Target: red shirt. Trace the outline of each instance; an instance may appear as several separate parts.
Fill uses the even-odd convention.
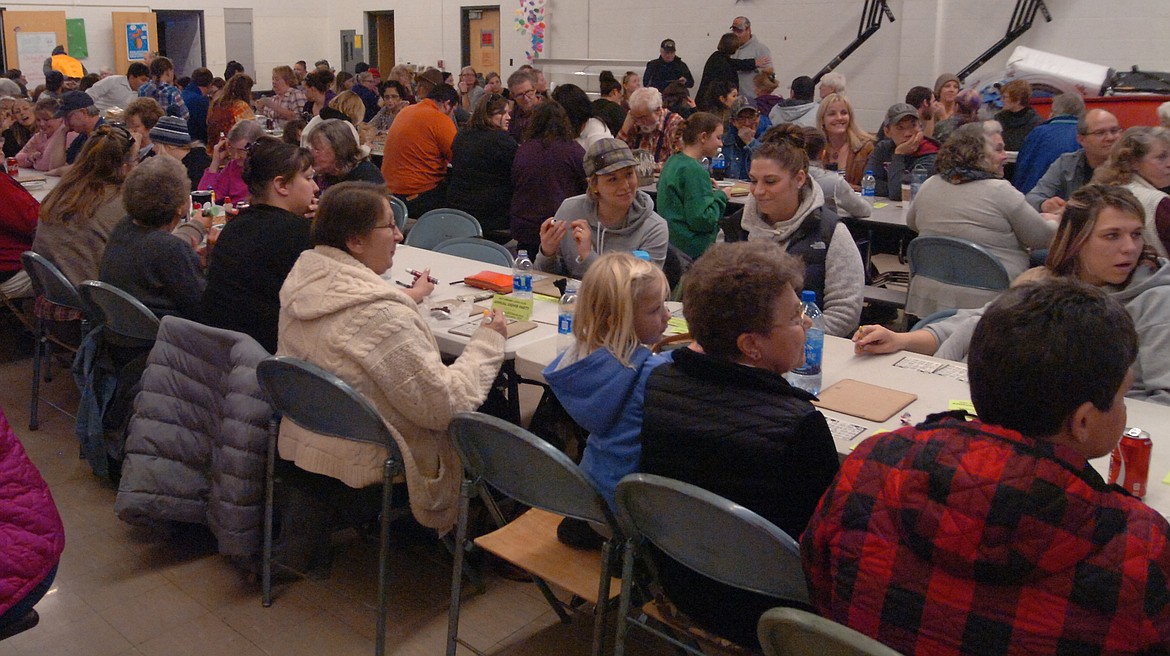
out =
[[[24,251],[31,250],[39,213],[39,203],[27,190],[10,176],[0,173],[0,272],[19,271],[22,267],[20,256]]]

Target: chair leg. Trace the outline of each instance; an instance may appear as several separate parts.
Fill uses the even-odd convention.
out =
[[[454,562],[452,570],[451,596],[447,637],[447,645],[446,656],[455,656],[457,647],[463,568],[470,498],[476,483],[465,479],[461,485],[454,551]]]
[[[632,592],[634,584],[633,577],[633,571],[635,552],[633,540],[628,540],[624,546],[622,577],[622,583],[615,634],[614,656],[623,656],[625,639],[628,628],[628,616],[630,609]]]
[[[610,561],[614,540],[606,540],[602,547],[602,564],[600,577],[597,603],[594,609],[594,622],[592,652],[592,656],[601,656],[605,630],[607,612],[609,609],[610,577]]]
[[[39,405],[39,392],[41,369],[41,359],[45,344],[45,328],[43,319],[38,319],[36,337],[34,343],[33,366],[33,375],[31,396],[29,430],[36,431],[39,427],[38,413]]]
[[[376,624],[376,656],[385,656],[386,638],[388,604],[387,591],[389,569],[391,506],[393,491],[393,479],[399,469],[397,461],[389,457],[384,464],[384,471],[380,528],[379,572],[378,589],[378,616]]]
[[[274,498],[274,472],[277,438],[279,427],[279,420],[275,416],[269,420],[268,440],[266,462],[262,565],[262,607],[270,607],[272,603],[272,557]]]
[[[45,360],[44,365],[44,382],[48,383],[52,382],[52,340],[49,339],[47,333],[43,351]]]

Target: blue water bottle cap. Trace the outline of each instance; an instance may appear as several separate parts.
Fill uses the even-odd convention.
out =
[[[634,257],[643,260],[647,261],[651,261],[651,258],[648,252],[644,250],[634,250],[632,253]]]
[[[813,290],[803,290],[801,294],[801,303],[816,303],[816,292]]]

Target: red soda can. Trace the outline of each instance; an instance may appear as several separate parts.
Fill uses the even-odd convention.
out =
[[[6,161],[7,172],[14,177],[16,177],[18,173],[18,163],[16,157],[9,157]]]
[[[1109,483],[1116,483],[1130,493],[1143,499],[1148,489],[1148,476],[1152,447],[1152,440],[1147,432],[1139,428],[1126,428],[1118,445],[1111,453],[1109,473]]]

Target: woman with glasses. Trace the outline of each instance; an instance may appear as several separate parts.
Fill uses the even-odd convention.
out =
[[[385,134],[390,128],[394,120],[401,111],[410,104],[407,98],[409,94],[404,86],[396,80],[391,79],[385,81],[380,85],[382,106],[379,111],[370,122],[376,134]]]
[[[339,119],[327,119],[316,125],[308,135],[306,140],[313,157],[313,165],[318,177],[317,182],[321,189],[346,181],[361,181],[384,184],[384,179],[379,168],[369,161],[370,147],[361,144],[357,130],[350,122]]]
[[[66,165],[66,149],[79,134],[69,131],[62,118],[56,117],[60,106],[60,99],[46,97],[37,101],[34,110],[37,131],[16,156],[18,166],[25,168],[33,168],[38,171],[49,171]]]
[[[1154,248],[1160,257],[1166,257],[1170,248],[1170,197],[1162,190],[1170,187],[1170,129],[1162,127],[1134,127],[1127,130],[1113,147],[1108,161],[1095,172],[1093,181],[1104,184],[1120,185],[1131,191],[1141,203],[1145,211],[1144,241]]]
[[[122,183],[136,162],[138,147],[130,133],[120,126],[104,125],[97,128],[87,141],[75,162],[41,204],[40,217],[32,249],[56,265],[70,282],[76,285],[84,281],[98,278],[99,265],[111,232],[124,216],[122,197]]]
[[[452,146],[452,163],[447,194],[447,206],[467,212],[479,220],[486,238],[504,244],[512,238],[510,227],[510,210],[512,199],[512,169],[518,146],[508,132],[510,117],[507,100],[502,95],[492,93],[481,96],[467,127],[457,133]]]
[[[783,374],[803,364],[805,336],[811,322],[804,316],[798,296],[803,286],[803,264],[773,242],[738,242],[713,245],[689,270],[683,282],[683,312],[698,349],[681,348],[672,352],[673,359],[653,370],[645,386],[640,471],[680,480],[703,488],[754,511],[796,539],[801,533],[839,468],[836,449],[824,416],[811,405],[812,395],[789,384]],[[658,553],[659,576],[669,600],[702,627],[742,645],[757,646],[755,630],[760,614],[777,604],[775,599],[719,584]]]
[[[279,354],[305,359],[337,375],[370,401],[392,428],[404,461],[411,510],[419,523],[443,533],[455,526],[462,469],[446,428],[455,413],[474,410],[484,403],[502,362],[507,319],[498,311],[486,317],[452,365],[444,364],[433,335],[417,304],[434,289],[425,272],[409,289],[390,284],[380,276],[391,270],[397,244],[403,241],[383,186],[349,181],[332,187],[324,194],[311,232],[312,248],[300,255],[280,290]],[[361,444],[307,431],[283,421],[279,438],[280,457],[313,474],[333,478],[354,489],[381,483],[386,450],[377,444]]]
[[[211,162],[198,183],[198,190],[213,190],[218,203],[229,197],[235,202],[245,200],[250,196],[249,188],[242,176],[244,161],[248,146],[264,135],[264,129],[257,120],[242,120],[234,125],[223,139],[218,142],[212,150]]]

